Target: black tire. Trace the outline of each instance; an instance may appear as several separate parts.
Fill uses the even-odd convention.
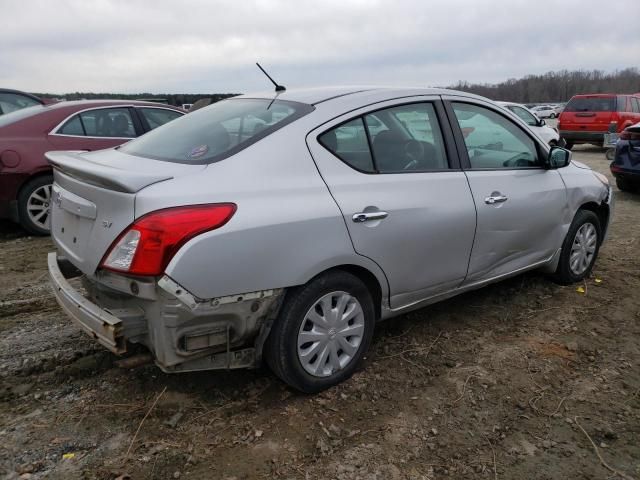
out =
[[[50,235],[50,230],[42,225],[35,223],[28,213],[28,205],[29,199],[36,191],[53,183],[53,175],[42,175],[27,182],[20,191],[18,197],[18,211],[19,221],[22,227],[29,232],[35,235]],[[47,203],[47,208],[49,208],[49,203]],[[45,216],[49,216],[49,212]]]
[[[555,113],[551,113],[550,116],[551,119],[554,119],[556,117]]]
[[[574,142],[565,140],[565,144],[564,148],[571,151],[574,146]]]
[[[579,210],[576,214],[570,226],[562,246],[559,263],[555,275],[555,280],[561,284],[566,285],[578,282],[589,276],[597,258],[602,240],[602,231],[599,218],[594,212],[587,210]],[[594,252],[589,265],[584,271],[578,274],[572,270],[570,264],[571,250],[578,231],[581,227],[588,223],[592,224],[595,228],[597,236]]]
[[[634,190],[633,186],[626,180],[623,178],[617,177],[616,180],[616,184],[619,190],[627,192],[630,192]]]
[[[352,274],[342,271],[333,271],[316,277],[304,286],[289,291],[279,315],[274,324],[265,344],[264,358],[271,369],[279,378],[292,387],[304,393],[316,393],[338,384],[351,377],[369,348],[375,325],[375,313],[372,296],[365,284]],[[298,356],[297,347],[298,334],[307,313],[316,302],[327,294],[342,291],[357,299],[364,315],[364,331],[358,349],[348,364],[342,369],[325,377],[313,376],[305,370]]]

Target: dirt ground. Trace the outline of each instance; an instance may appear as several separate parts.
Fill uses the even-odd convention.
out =
[[[575,479],[640,478],[640,195],[617,192],[617,208],[611,230],[591,278],[580,286],[560,287],[538,273],[529,273],[380,324],[364,368],[349,381],[318,396],[303,396],[288,389],[267,370],[166,375],[152,365],[130,370],[115,367],[116,358],[78,330],[57,307],[48,287],[45,254],[53,248],[49,239],[29,237],[10,223],[0,223],[0,478],[137,479],[215,478],[228,479],[280,478],[285,479]],[[577,146],[574,157],[607,174],[608,168],[602,149]]]

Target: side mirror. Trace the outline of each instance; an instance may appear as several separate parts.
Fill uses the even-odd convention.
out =
[[[539,122],[539,126],[545,126],[546,124],[546,123],[544,119],[540,119]]]
[[[551,169],[555,169],[562,168],[568,166],[571,161],[571,151],[557,146],[553,146],[550,150],[547,161],[547,167]]]

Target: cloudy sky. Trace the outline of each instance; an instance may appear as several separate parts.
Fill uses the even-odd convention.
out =
[[[0,0],[0,86],[30,91],[63,93],[76,91],[177,93],[240,92],[265,89],[265,79],[253,64],[259,60],[278,81],[289,87],[344,84],[447,86],[461,80],[493,83],[509,78],[562,69],[600,69],[608,71],[640,65],[640,0],[417,0],[288,0],[231,0]]]

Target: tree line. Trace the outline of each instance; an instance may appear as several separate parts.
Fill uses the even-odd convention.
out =
[[[566,102],[574,95],[578,94],[601,93],[640,93],[640,71],[636,68],[627,68],[609,73],[599,70],[581,70],[573,71],[563,70],[537,75],[530,75],[517,79],[513,78],[497,84],[471,84],[465,81],[460,81],[451,88],[477,94],[494,100],[509,101],[519,103],[537,103]]]
[[[33,93],[37,96],[43,98],[63,98],[67,100],[74,100],[111,99],[136,100],[147,100],[160,101],[169,105],[180,106],[184,104],[194,104],[198,99],[210,98],[212,103],[237,95],[236,93],[214,93],[192,94],[176,94],[162,93],[158,94],[146,93],[129,94],[113,93],[75,92],[73,93],[60,94],[48,93]]]

